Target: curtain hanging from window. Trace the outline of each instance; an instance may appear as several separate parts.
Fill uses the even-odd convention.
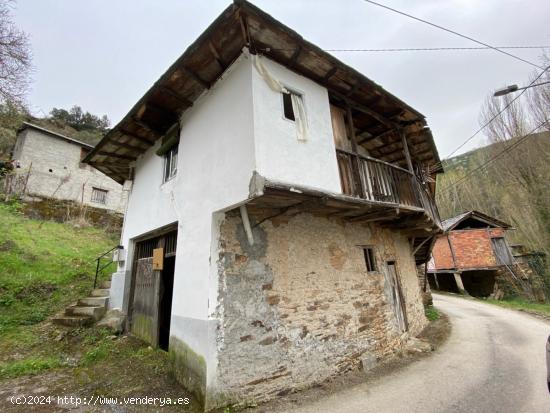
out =
[[[292,103],[295,119],[297,139],[304,142],[308,140],[308,133],[306,113],[302,98],[298,95],[292,93],[287,89],[270,73],[262,62],[262,58],[258,55],[252,56],[254,65],[257,71],[271,89],[278,93],[289,93],[291,96]]]

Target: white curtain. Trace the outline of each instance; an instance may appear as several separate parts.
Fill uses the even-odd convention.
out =
[[[253,55],[253,61],[256,69],[270,88],[277,93],[289,93],[291,96],[292,105],[295,119],[297,139],[304,142],[308,140],[308,132],[306,112],[303,102],[302,97],[291,92],[282,85],[267,69],[262,62],[262,58],[258,55]]]

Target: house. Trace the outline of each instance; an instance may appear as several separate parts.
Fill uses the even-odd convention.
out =
[[[112,278],[109,306],[127,313],[130,332],[171,353],[176,378],[201,397],[207,409],[230,403],[267,400],[361,366],[366,368],[399,350],[409,336],[416,335],[427,325],[415,265],[427,261],[433,237],[442,231],[433,198],[434,183],[423,171],[440,161],[424,116],[358,72],[350,68],[248,2],[238,1],[230,5],[160,78],[84,160],[130,189],[117,271]]]
[[[471,210],[441,222],[446,233],[437,236],[432,252],[432,257],[428,264],[428,281],[431,289],[473,295],[471,296],[501,298],[505,295],[522,295],[531,300],[544,300],[543,282],[539,275],[530,266],[528,260],[520,260],[531,255],[518,252],[514,254],[506,240],[506,231],[513,229],[511,225],[477,211]]]
[[[121,184],[88,164],[82,162],[83,158],[92,150],[93,146],[30,123],[25,122],[18,131],[17,137],[12,156],[16,164],[14,179],[9,183],[10,187],[9,191],[32,197],[68,200],[98,208],[124,213],[125,204],[125,195]]]

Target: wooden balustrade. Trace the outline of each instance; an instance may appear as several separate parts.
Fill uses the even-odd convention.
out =
[[[435,222],[440,223],[437,209],[431,196],[415,175],[408,170],[381,160],[366,156],[355,154],[341,150],[337,150],[337,156],[342,190],[343,194],[362,198],[374,202],[381,202],[423,208],[426,212]]]

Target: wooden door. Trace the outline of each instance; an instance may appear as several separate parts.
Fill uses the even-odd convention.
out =
[[[154,346],[158,345],[159,306],[160,290],[160,271],[153,270],[153,249],[156,242],[144,241],[136,245],[136,258],[134,262],[135,274],[133,297],[133,302],[131,316],[131,332],[142,339]]]
[[[512,257],[509,249],[504,237],[499,237],[497,238],[493,238],[491,239],[493,247],[494,252],[496,257],[497,265],[512,265]]]
[[[408,325],[406,313],[405,302],[397,272],[395,262],[391,261],[386,263],[387,269],[386,274],[386,280],[390,287],[390,304],[393,308],[397,323],[400,332],[404,332],[408,330]]]

